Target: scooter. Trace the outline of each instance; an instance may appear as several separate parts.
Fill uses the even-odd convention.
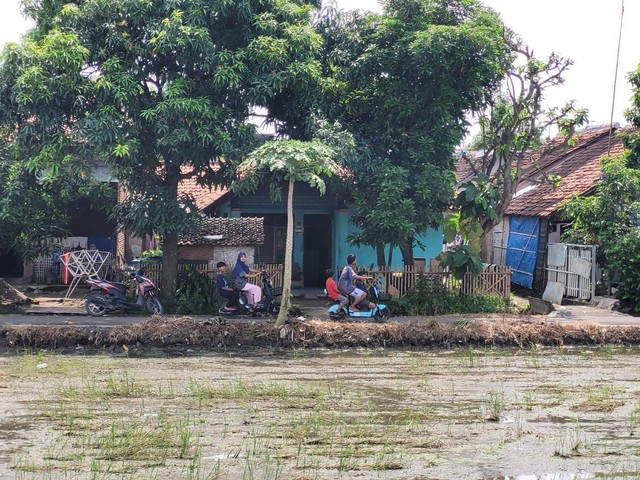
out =
[[[273,287],[270,276],[266,271],[261,271],[262,291],[263,298],[261,303],[253,307],[248,303],[245,292],[240,290],[235,289],[239,294],[239,298],[234,310],[227,310],[229,300],[225,301],[218,310],[219,314],[226,317],[231,317],[235,315],[241,315],[256,316],[260,314],[266,314],[271,316],[275,316],[279,313],[280,303],[274,301],[274,297],[281,295],[281,290]]]
[[[372,284],[370,288],[371,301],[377,305],[373,309],[365,308],[357,310],[350,309],[349,306],[355,299],[351,295],[348,297],[349,303],[341,308],[339,302],[334,302],[327,311],[327,313],[332,320],[343,320],[348,317],[358,319],[366,319],[373,318],[375,322],[381,323],[389,320],[390,316],[390,309],[384,304],[379,303],[379,295],[378,290],[375,284]],[[369,296],[360,303],[369,302]]]
[[[131,280],[137,282],[136,289],[138,293],[136,302],[130,302],[127,298],[126,294],[128,289],[128,285],[124,283],[106,281],[98,278],[90,278],[86,279],[86,283],[90,285],[90,292],[85,304],[86,311],[93,316],[101,316],[107,313],[120,310],[127,311],[143,310],[146,306],[147,311],[152,314],[163,315],[163,308],[161,303],[157,296],[157,290],[150,278],[143,276],[143,270],[136,270],[130,274]]]

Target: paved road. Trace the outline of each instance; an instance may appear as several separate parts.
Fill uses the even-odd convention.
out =
[[[0,314],[0,324],[29,325],[61,325],[99,327],[104,327],[133,324],[151,318],[144,315],[108,315],[101,317],[93,317],[86,315],[83,308],[66,306],[40,308],[36,307],[29,309],[31,313],[23,315],[13,314]],[[556,310],[547,316],[523,316],[523,320],[568,323],[595,323],[603,325],[635,325],[640,326],[640,317],[635,317],[617,312],[579,305],[556,306]],[[313,318],[328,319],[326,312],[328,302],[318,299],[300,301],[304,318]],[[476,319],[484,319],[481,315],[450,315],[436,318],[439,322],[453,323],[461,319],[471,318]],[[433,321],[434,317],[392,317],[391,322],[422,322]],[[236,317],[228,321],[247,321],[266,322],[274,320],[263,317]],[[203,322],[212,319],[211,315],[191,316],[197,322]]]

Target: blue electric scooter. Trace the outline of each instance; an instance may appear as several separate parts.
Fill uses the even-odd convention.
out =
[[[370,294],[367,298],[377,305],[372,309],[368,309],[353,310],[348,307],[354,301],[353,297],[349,296],[349,304],[341,308],[340,307],[339,302],[336,302],[327,309],[327,313],[332,320],[343,320],[346,318],[352,318],[365,320],[368,319],[373,318],[375,322],[381,323],[390,319],[390,311],[386,305],[379,303],[379,298],[378,289],[374,283],[370,288]],[[367,302],[366,298],[363,302]]]

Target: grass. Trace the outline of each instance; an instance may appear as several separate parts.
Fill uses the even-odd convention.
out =
[[[48,479],[143,479],[208,480],[228,478],[258,479],[397,478],[415,477],[452,478],[456,458],[466,458],[483,466],[508,454],[507,443],[523,443],[514,450],[544,449],[546,457],[530,453],[538,461],[568,460],[589,454],[626,458],[625,443],[617,439],[594,441],[599,423],[577,423],[577,418],[610,419],[626,407],[617,424],[633,435],[640,410],[640,393],[613,382],[580,382],[566,373],[571,366],[578,375],[594,375],[593,370],[607,368],[595,378],[605,378],[616,371],[616,353],[603,367],[602,356],[549,356],[529,347],[520,351],[460,348],[447,355],[442,352],[368,352],[341,356],[335,352],[296,359],[268,358],[257,361],[219,357],[169,360],[23,354],[0,358],[1,370],[18,373],[5,377],[8,387],[1,395],[10,393],[27,406],[27,434],[38,435],[16,454],[10,465],[11,476],[23,480]],[[547,423],[545,417],[568,418],[569,425]],[[34,367],[44,362],[52,367],[44,374]],[[609,411],[611,403],[624,402]],[[474,448],[473,443],[490,447]]]

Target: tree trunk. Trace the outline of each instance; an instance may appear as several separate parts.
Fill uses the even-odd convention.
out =
[[[293,253],[293,238],[294,234],[293,219],[293,204],[294,182],[290,180],[289,185],[287,203],[287,229],[285,249],[284,272],[282,294],[282,299],[279,312],[275,326],[279,327],[285,324],[290,307],[292,271]]]
[[[378,266],[386,266],[386,264],[384,252],[384,244],[381,243],[377,243],[375,247],[376,247],[377,262]]]
[[[162,251],[163,255],[162,264],[161,289],[161,296],[166,299],[174,296],[177,282],[178,264],[178,233],[164,233],[163,238]],[[178,196],[179,170],[174,167],[167,169],[165,180],[165,184],[169,187],[169,194],[172,198],[177,200]]]
[[[171,297],[175,292],[177,277],[177,267],[178,263],[177,252],[177,233],[165,234],[163,238],[162,249],[163,256],[162,261],[162,268],[161,287],[160,292],[163,299]]]
[[[414,262],[413,251],[413,237],[410,237],[402,243],[398,245],[401,251],[404,265],[408,266],[412,266]]]

